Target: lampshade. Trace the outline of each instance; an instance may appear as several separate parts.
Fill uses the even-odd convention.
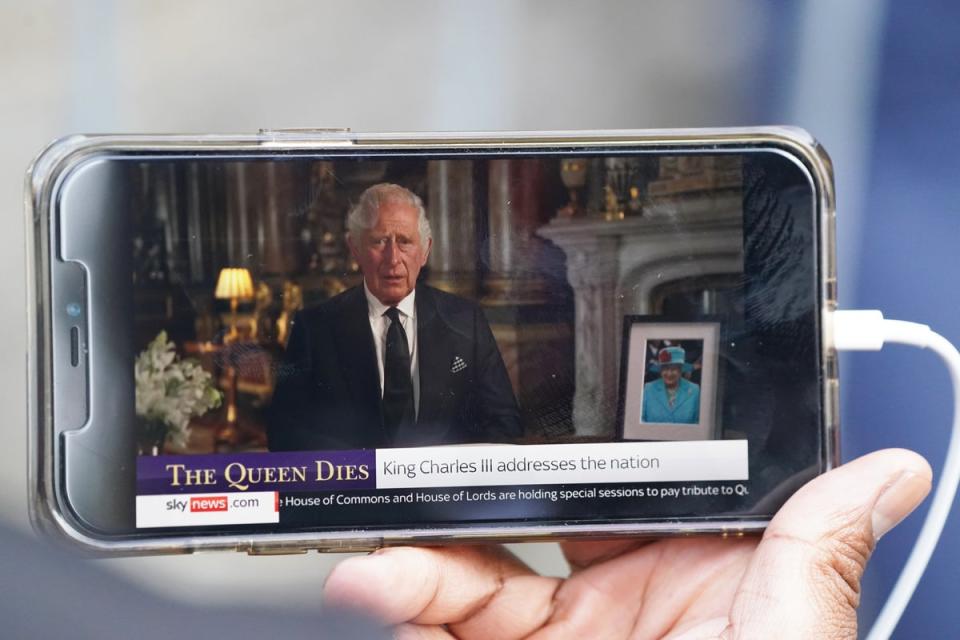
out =
[[[215,298],[220,299],[252,299],[254,296],[254,290],[250,272],[245,268],[223,268],[220,272],[215,291]]]

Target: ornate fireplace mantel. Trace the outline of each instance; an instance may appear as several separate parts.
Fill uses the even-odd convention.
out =
[[[567,260],[567,278],[574,292],[575,320],[576,387],[573,410],[573,422],[577,435],[609,436],[614,432],[618,398],[619,358],[624,314],[651,314],[654,290],[662,285],[698,276],[741,274],[743,269],[742,232],[742,196],[737,193],[728,195],[708,195],[673,198],[647,209],[644,216],[612,221],[586,218],[556,219],[538,230],[539,235],[552,241],[565,252]]]

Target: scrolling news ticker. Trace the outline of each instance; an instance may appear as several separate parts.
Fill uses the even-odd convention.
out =
[[[748,448],[746,440],[635,442],[529,445],[472,445],[363,450],[224,454],[139,457],[137,463],[136,523],[138,528],[279,523],[281,507],[280,493],[475,487],[717,481],[744,481],[748,479]]]

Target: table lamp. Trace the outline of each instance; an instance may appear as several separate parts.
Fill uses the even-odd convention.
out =
[[[254,296],[254,288],[250,272],[245,268],[223,268],[220,272],[215,291],[215,299],[229,299],[231,312],[229,332],[222,338],[225,346],[236,341],[239,336],[237,325],[237,309],[240,300],[251,300]],[[236,398],[237,394],[237,372],[232,362],[231,354],[226,352],[226,373],[229,381],[229,385],[226,391],[227,422],[217,432],[215,436],[216,442],[228,445],[235,445],[238,439]]]
[[[226,299],[230,301],[231,316],[229,333],[224,338],[225,343],[236,339],[238,335],[237,320],[237,309],[240,300],[251,300],[254,296],[254,289],[250,271],[245,268],[224,268],[220,271],[215,291],[215,299]]]

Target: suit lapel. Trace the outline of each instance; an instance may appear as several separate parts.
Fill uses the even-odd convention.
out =
[[[692,388],[684,383],[686,381],[679,381],[680,389],[678,389],[678,395],[676,404],[674,408],[674,412],[678,410],[690,400],[692,396]]]
[[[451,363],[444,361],[448,351],[445,338],[448,334],[442,327],[444,321],[438,312],[436,302],[432,292],[428,287],[418,285],[416,299],[418,365],[420,381],[420,399],[417,423],[429,423],[436,419],[439,411],[437,390],[446,389]]]
[[[655,397],[656,400],[660,406],[662,411],[668,414],[672,414],[672,410],[669,405],[669,402],[665,384],[662,383],[657,386],[657,393]]]
[[[350,389],[360,406],[369,407],[379,414],[381,392],[375,348],[368,318],[369,314],[363,286],[353,288],[348,300],[344,300],[346,308],[336,319],[336,328],[340,365]]]
[[[677,382],[679,386],[675,403],[673,407],[670,406],[667,391],[665,385],[660,385],[656,397],[657,402],[661,405],[662,409],[671,417],[675,415],[684,404],[692,398],[691,388],[682,381]]]

